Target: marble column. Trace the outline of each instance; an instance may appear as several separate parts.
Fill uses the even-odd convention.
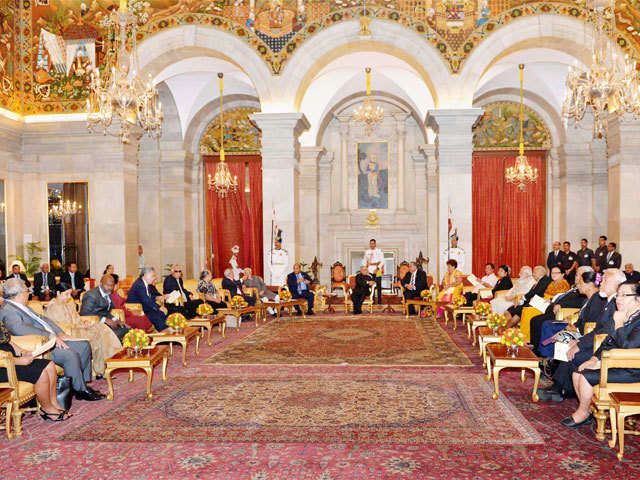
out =
[[[340,115],[336,117],[339,121],[340,147],[340,174],[341,186],[340,209],[346,212],[349,208],[349,196],[347,192],[349,192],[348,176],[349,156],[348,146],[349,144],[350,126],[351,116]]]
[[[405,175],[405,152],[406,130],[406,121],[409,116],[407,113],[396,113],[393,116],[396,121],[397,149],[398,150],[397,167],[397,210],[405,210],[405,192],[406,188]]]
[[[562,185],[564,178],[560,178],[561,164],[561,158],[565,157],[561,147],[552,147],[548,152],[547,191],[547,223],[546,250],[550,250],[553,242],[565,237],[566,233],[564,229],[565,225],[562,220],[565,216],[566,207],[566,203],[563,199],[566,192]]]
[[[472,264],[472,155],[473,151],[472,126],[484,110],[477,108],[465,109],[435,109],[429,111],[427,122],[432,118],[437,125],[437,138],[436,143],[439,172],[438,179],[438,236],[439,252],[447,247],[448,239],[448,228],[447,224],[448,208],[452,208],[454,227],[458,230],[459,245],[465,252],[465,262],[464,273],[470,273]]]
[[[436,146],[433,144],[425,144],[420,146],[420,150],[426,158],[427,219],[426,218],[427,244],[427,250],[424,254],[431,259],[427,268],[428,273],[433,275],[437,279],[439,264],[438,233],[438,164],[436,156]]]
[[[299,256],[306,263],[311,264],[315,256],[319,256],[319,190],[318,186],[319,178],[319,159],[326,153],[326,149],[321,146],[311,146],[309,147],[301,147],[300,152],[300,163],[299,194],[301,210],[305,212],[301,217],[299,247]]]
[[[606,138],[600,138],[591,140],[592,168],[592,234],[591,241],[596,245],[597,238],[601,235],[607,235],[608,197],[608,166]]]
[[[309,123],[303,113],[256,113],[249,116],[262,131],[262,150],[263,204],[263,223],[264,269],[266,280],[270,281],[269,257],[268,253],[271,248],[271,233],[270,228],[273,210],[275,207],[277,224],[283,231],[283,246],[288,252],[291,266],[298,259],[299,233],[296,229],[305,221],[306,214],[299,209],[298,185],[300,169],[300,147],[298,139],[301,133],[309,128]]]
[[[638,206],[638,185],[640,185],[640,157],[638,153],[640,149],[640,121],[627,117],[622,121],[617,117],[613,117],[609,122],[607,139],[608,155],[608,223],[607,234],[610,241],[616,242],[624,264],[630,262],[636,267],[640,266],[640,210]]]

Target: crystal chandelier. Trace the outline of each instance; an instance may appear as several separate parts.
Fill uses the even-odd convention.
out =
[[[133,127],[137,127],[152,138],[158,138],[161,134],[161,127],[163,116],[157,90],[149,80],[146,84],[139,78],[136,49],[136,32],[137,16],[127,10],[127,0],[120,0],[120,8],[112,12],[107,22],[111,31],[106,34],[105,38],[111,38],[111,44],[107,51],[104,73],[101,78],[100,69],[96,67],[91,76],[90,93],[87,99],[87,123],[90,133],[102,128],[104,134],[109,134],[120,137],[122,143],[129,143]],[[133,43],[129,52],[126,45],[129,40]],[[112,129],[114,118],[120,126]]]
[[[353,113],[354,122],[364,124],[365,133],[368,137],[372,133],[376,126],[384,121],[384,112],[381,106],[376,105],[371,97],[371,82],[370,80],[371,68],[367,67],[365,70],[366,74],[366,97],[362,103]]]
[[[622,116],[626,113],[637,115],[640,111],[640,87],[636,70],[636,62],[630,59],[628,55],[622,56],[617,50],[614,39],[615,29],[614,0],[593,0],[590,5],[595,16],[594,23],[595,30],[592,48],[592,62],[588,71],[573,66],[569,70],[566,82],[567,90],[563,105],[563,115],[580,122],[590,106],[594,117],[593,138],[600,137],[606,133],[609,113]]]
[[[71,202],[69,199],[65,201],[61,198],[58,204],[54,204],[49,210],[49,216],[57,218],[61,218],[76,214],[82,211],[82,206],[75,201]]]
[[[509,183],[516,185],[520,191],[525,191],[527,184],[536,182],[538,178],[538,172],[537,168],[532,168],[528,162],[527,158],[524,153],[524,138],[523,133],[524,111],[523,90],[524,64],[519,64],[520,76],[520,107],[519,122],[520,126],[519,137],[519,153],[516,158],[514,166],[507,167],[505,173],[505,180]]]
[[[207,185],[209,190],[216,191],[220,198],[224,198],[227,193],[236,191],[238,184],[237,176],[232,176],[226,163],[225,164],[224,139],[223,102],[223,73],[217,73],[220,80],[220,142],[219,146],[220,160],[217,164],[214,176],[208,175]]]

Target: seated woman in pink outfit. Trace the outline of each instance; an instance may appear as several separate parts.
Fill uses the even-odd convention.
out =
[[[463,273],[457,270],[457,261],[454,259],[449,259],[446,263],[447,268],[440,286],[440,292],[437,297],[437,301],[444,301],[451,303],[454,296],[461,294],[463,287]],[[442,319],[444,314],[442,307],[437,308],[437,315],[439,319]]]
[[[114,305],[114,308],[123,310],[125,315],[125,321],[126,325],[132,328],[142,329],[146,332],[152,328],[152,325],[148,318],[143,314],[137,313],[125,308],[126,299],[122,297],[117,293],[118,289],[118,284],[116,284],[111,295],[111,299]]]

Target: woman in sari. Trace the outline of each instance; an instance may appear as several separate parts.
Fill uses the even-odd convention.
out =
[[[98,375],[103,375],[106,367],[105,360],[121,350],[122,346],[118,338],[110,327],[105,324],[96,321],[79,315],[76,310],[75,303],[71,298],[71,288],[61,293],[47,305],[46,316],[55,322],[67,333],[79,338],[87,339],[91,346],[93,358],[92,364],[94,372]]]
[[[490,302],[494,313],[503,314],[509,307],[513,306],[517,295],[524,295],[532,288],[535,282],[532,275],[532,269],[528,266],[523,266],[520,270],[518,279],[513,286],[507,293],[506,295],[498,298],[495,298]]]
[[[118,294],[119,286],[117,282],[111,294],[111,299],[115,309],[123,310],[125,317],[125,324],[132,328],[141,329],[147,332],[153,327],[149,319],[142,313],[132,311],[125,307],[126,299]]]
[[[457,270],[457,261],[454,259],[449,259],[446,263],[447,268],[440,286],[440,292],[437,297],[437,301],[443,301],[451,303],[454,297],[461,294],[463,287],[463,273]],[[442,307],[438,307],[437,312],[438,319],[442,319],[444,314]]]

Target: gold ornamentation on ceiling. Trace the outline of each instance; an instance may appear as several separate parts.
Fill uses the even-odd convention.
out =
[[[474,150],[517,149],[519,144],[519,105],[511,102],[499,102],[484,106],[484,114],[476,123],[473,128],[473,136]],[[548,149],[551,145],[549,132],[544,122],[533,110],[525,107],[524,112],[523,133],[525,149]]]
[[[280,74],[287,61],[305,41],[316,33],[335,24],[364,17],[396,22],[416,32],[439,51],[454,73],[459,71],[464,61],[479,43],[503,26],[521,17],[553,14],[587,20],[584,1],[535,2],[527,0],[368,0],[364,8],[361,0],[130,0],[128,7],[138,15],[140,25],[137,34],[138,44],[157,32],[176,26],[199,25],[226,30],[246,42],[260,54],[275,76]],[[23,2],[23,15],[16,11],[16,28],[12,29],[3,22],[0,26],[0,64],[7,56],[7,47],[3,50],[2,44],[9,45],[12,52],[21,52],[24,63],[24,74],[19,54],[10,55],[13,72],[11,99],[2,100],[2,87],[0,93],[0,104],[22,114],[82,112],[88,91],[89,73],[94,67],[102,68],[104,57],[103,31],[109,11],[116,7],[117,0],[94,2],[83,0],[18,0]],[[616,18],[618,26],[617,43],[625,51],[633,54],[632,48],[640,48],[640,0],[619,1]],[[22,28],[24,43],[18,42]],[[4,6],[8,0],[0,0]]]
[[[224,146],[226,155],[233,154],[259,154],[261,150],[260,136],[261,134],[260,130],[253,125],[249,119],[249,115],[255,113],[257,109],[234,109],[224,113]],[[220,148],[220,128],[219,115],[212,120],[202,138],[200,145],[200,153],[204,155],[215,155],[219,154]]]

